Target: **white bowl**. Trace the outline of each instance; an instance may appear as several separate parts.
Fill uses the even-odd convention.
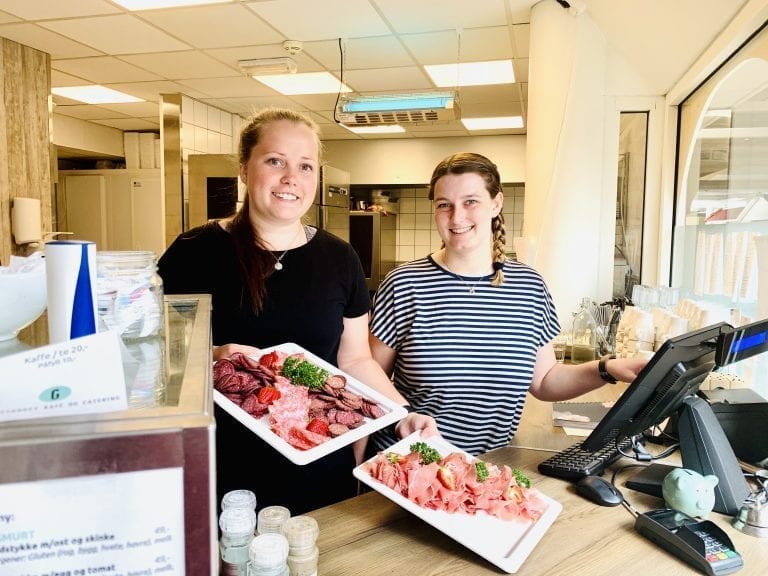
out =
[[[47,304],[47,295],[45,267],[41,266],[30,272],[8,273],[0,273],[0,341],[10,340],[16,337],[19,331],[33,322],[44,312]]]

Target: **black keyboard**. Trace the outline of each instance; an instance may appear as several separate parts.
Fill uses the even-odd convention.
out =
[[[604,447],[595,452],[588,451],[581,448],[582,442],[580,441],[555,454],[538,465],[538,471],[545,475],[572,480],[576,480],[588,475],[601,475],[604,469],[622,456],[614,443]],[[622,450],[631,449],[631,439],[626,439],[621,445]]]

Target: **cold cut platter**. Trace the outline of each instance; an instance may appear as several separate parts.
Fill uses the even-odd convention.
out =
[[[508,573],[517,571],[562,510],[560,503],[536,490],[520,471],[474,458],[440,437],[421,438],[420,433],[416,432],[354,469],[354,476],[397,504]]]
[[[359,381],[294,343],[287,343],[262,350],[260,357],[252,358],[239,354],[217,361],[214,365],[214,401],[221,408],[295,464],[306,465],[403,418],[407,413],[406,409],[377,391]]]

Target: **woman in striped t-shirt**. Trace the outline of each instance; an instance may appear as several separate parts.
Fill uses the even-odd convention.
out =
[[[428,197],[433,201],[435,222],[444,247],[430,255],[398,267],[388,274],[376,294],[371,322],[371,346],[373,354],[414,410],[434,417],[444,438],[473,455],[506,445],[517,430],[527,392],[544,401],[568,400],[615,380],[632,381],[646,361],[634,359],[610,359],[598,371],[598,361],[575,365],[557,364],[551,342],[560,329],[553,301],[540,274],[528,266],[506,258],[502,187],[497,167],[488,158],[471,152],[451,155],[434,168]],[[390,429],[375,433],[368,450],[384,450],[398,440]],[[399,423],[397,433],[402,437],[410,433],[410,418]]]

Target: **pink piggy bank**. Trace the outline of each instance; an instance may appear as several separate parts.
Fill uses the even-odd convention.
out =
[[[690,516],[705,519],[712,510],[715,503],[714,487],[718,484],[718,476],[710,475],[704,476],[695,471],[677,467],[666,475],[662,484],[662,494],[667,506]]]

